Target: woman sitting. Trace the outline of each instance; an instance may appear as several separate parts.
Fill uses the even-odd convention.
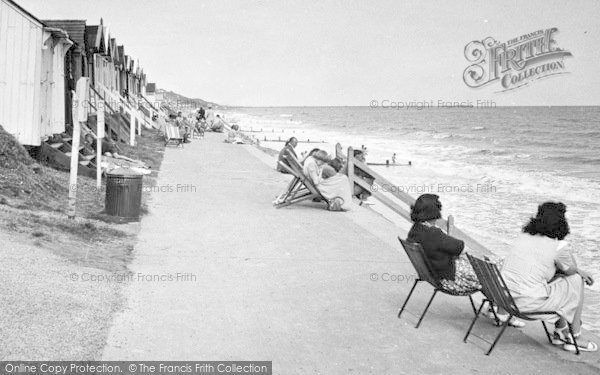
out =
[[[296,137],[291,137],[285,144],[279,154],[278,158],[278,162],[276,168],[280,173],[290,173],[283,167],[279,164],[282,163],[289,167],[290,167],[289,161],[287,159],[288,155],[290,155],[297,159],[296,153],[294,149],[297,145],[298,141]]]
[[[422,194],[416,201],[411,210],[411,219],[414,223],[408,234],[407,241],[421,244],[425,254],[435,274],[439,278],[441,285],[446,289],[458,293],[467,293],[481,288],[476,275],[471,266],[466,256],[460,256],[464,248],[464,242],[446,234],[439,228],[435,226],[436,221],[441,218],[441,212],[442,206],[438,196],[434,194]]]
[[[441,212],[442,206],[438,196],[434,194],[422,194],[412,207],[411,218],[414,224],[408,234],[407,241],[421,244],[426,257],[443,287],[447,290],[460,294],[472,292],[482,289],[478,279],[468,259],[464,253],[464,242],[444,233],[441,229],[435,226],[436,221],[441,218]],[[502,309],[489,312],[488,317],[492,319],[497,319],[501,322],[505,322],[510,316]],[[525,323],[513,317],[508,324],[515,327],[524,327]]]
[[[335,173],[331,173],[330,168],[333,169],[329,164],[331,161],[326,151],[320,150],[305,159],[303,169],[304,174],[315,184],[322,196],[328,200],[329,204],[329,209],[333,211],[348,210],[352,209],[352,198],[348,178],[334,169]],[[327,179],[323,177],[323,169],[327,170],[326,175]]]
[[[573,339],[570,335],[567,322],[571,324],[580,351],[595,351],[599,348],[595,342],[585,342],[581,338],[581,316],[584,298],[584,283],[591,286],[594,281],[590,274],[580,269],[570,261],[568,252],[560,251],[560,243],[569,233],[569,227],[565,217],[566,207],[563,203],[547,202],[539,206],[536,217],[531,219],[517,238],[510,253],[505,259],[501,273],[520,311],[557,311],[559,317],[554,316],[555,326],[553,344],[562,345],[565,350],[576,351]],[[538,318],[548,318],[547,314]]]

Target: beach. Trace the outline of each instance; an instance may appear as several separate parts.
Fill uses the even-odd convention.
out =
[[[431,287],[420,285],[402,318],[397,318],[397,312],[415,277],[414,270],[402,252],[396,237],[406,235],[407,224],[392,222],[365,207],[344,213],[326,211],[323,204],[310,202],[279,209],[273,207],[270,201],[286,187],[290,177],[275,172],[273,158],[251,146],[226,144],[222,134],[209,133],[182,148],[167,147],[161,173],[155,183],[160,186],[189,185],[186,191],[153,193],[148,206],[149,213],[143,220],[130,269],[135,278],[126,285],[124,310],[117,315],[110,330],[102,360],[141,360],[147,358],[170,360],[201,357],[228,360],[272,360],[274,373],[289,374],[373,374],[402,373],[459,374],[475,372],[524,374],[566,372],[593,374],[599,372],[598,354],[574,355],[546,343],[541,324],[530,323],[524,331],[509,329],[491,357],[485,356],[487,344],[473,335],[466,345],[461,341],[472,317],[468,299],[438,295],[420,329],[413,327],[431,292]],[[489,341],[499,329],[485,319],[476,326],[474,334]]]
[[[388,186],[381,186],[382,190],[406,192],[415,198],[427,192],[439,195],[443,205],[443,216],[453,215],[458,226],[499,255],[505,255],[522,227],[536,211],[539,204],[549,200],[565,202],[571,232],[567,238],[569,248],[598,280],[600,236],[595,228],[600,225],[599,206],[600,167],[597,123],[600,119],[599,107],[438,107],[435,101],[433,107],[390,108],[342,107],[233,108],[227,110],[227,118],[239,124],[242,129],[253,129],[248,134],[261,141],[262,146],[279,150],[284,143],[268,141],[293,137],[318,143],[299,143],[298,154],[318,146],[332,153],[337,142],[342,144],[345,151],[348,146],[359,148],[364,145],[368,151],[367,162],[385,164],[396,153],[397,167],[376,166],[372,167],[392,183]],[[584,316],[584,327],[600,334],[600,284],[589,289]]]

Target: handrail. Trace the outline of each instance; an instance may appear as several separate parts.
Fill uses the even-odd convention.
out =
[[[145,96],[140,94],[141,98],[143,98],[150,106],[154,111],[159,112],[159,111]]]
[[[354,157],[354,151],[352,147],[348,147],[347,163],[348,169],[347,173],[350,184],[351,191],[353,191],[355,184],[368,191],[371,195],[393,211],[410,222],[410,211],[406,209],[382,192],[378,186],[393,186],[391,182],[359,160]],[[443,228],[450,234],[455,237],[464,241],[467,247],[480,253],[486,255],[491,255],[494,253],[485,246],[458,228],[454,227],[454,218],[451,214],[446,221],[443,217],[436,222],[436,226]],[[415,203],[416,199],[409,194],[397,189],[393,189],[387,192],[403,203],[410,207]],[[355,168],[373,177],[375,181],[371,184],[355,174]]]
[[[90,87],[90,88],[96,95],[104,103],[105,107],[109,109],[111,114],[119,116],[118,117],[119,123],[124,126],[128,131],[129,125],[127,125],[127,120],[120,111],[118,111],[112,108],[108,101],[99,93],[93,85],[88,86]],[[120,134],[118,136],[122,139],[127,139],[127,137],[123,137],[123,136],[124,135]],[[112,129],[111,130],[109,126],[109,134]],[[106,90],[106,87],[102,89]]]
[[[124,121],[124,125],[128,127],[127,122],[128,121],[121,112],[116,110],[112,108],[108,101],[104,98],[102,96],[94,87],[90,85],[90,87],[96,94],[104,103],[106,107],[110,110],[112,114],[116,114]]]

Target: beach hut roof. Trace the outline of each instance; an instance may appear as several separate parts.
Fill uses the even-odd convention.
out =
[[[25,15],[32,21],[39,24],[41,26],[45,26],[44,22],[39,19],[22,7],[18,4],[12,0],[5,0],[8,4],[12,6]]]
[[[86,20],[43,20],[44,24],[49,27],[62,29],[67,33],[69,37],[77,46],[81,51],[85,50],[86,42],[85,38],[86,28]]]
[[[115,38],[111,38],[110,40],[109,38],[109,48],[108,52],[112,60],[115,61],[118,51],[117,52],[116,40]]]
[[[88,51],[104,53],[106,49],[104,43],[104,39],[102,30],[103,26],[101,25],[92,25],[90,26],[86,26],[86,37],[87,47]]]
[[[124,47],[123,45],[119,45],[118,47],[117,45],[117,52],[116,54],[117,58],[117,62],[120,64],[124,64]]]

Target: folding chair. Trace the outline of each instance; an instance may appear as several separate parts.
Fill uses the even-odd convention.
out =
[[[279,208],[291,205],[305,200],[318,198],[324,201],[329,205],[328,200],[324,198],[310,179],[304,175],[302,166],[298,160],[292,155],[288,154],[285,158],[289,162],[289,166],[284,163],[279,162],[280,165],[293,176],[293,178],[285,192],[274,202],[275,207]]]
[[[167,123],[166,125],[165,123],[165,146],[169,144],[171,142],[176,142],[178,147],[180,144],[183,148],[183,138],[181,135],[177,126],[174,126]]]
[[[438,292],[455,296],[468,296],[473,312],[476,313],[475,305],[472,298],[472,295],[480,290],[475,289],[460,293],[446,289],[442,286],[437,275],[435,275],[431,266],[425,255],[423,248],[420,244],[405,241],[398,237],[413,266],[417,272],[418,277],[415,281],[398,314],[398,318],[400,318],[415,288],[419,282],[424,281],[430,284],[435,289],[430,299],[418,321],[415,328],[419,328],[420,325],[434,298]]]
[[[529,321],[541,320],[544,329],[549,342],[552,343],[551,336],[544,321],[538,317],[545,314],[549,317],[559,314],[555,311],[541,311],[521,312],[516,305],[512,296],[496,265],[487,259],[483,260],[467,254],[469,260],[472,265],[474,270],[477,275],[482,287],[482,291],[486,298],[482,302],[463,340],[466,343],[474,325],[478,318],[483,306],[487,302],[492,303],[503,309],[509,314],[509,318],[503,323],[500,331],[486,354],[489,355],[492,351],[509,324],[510,320],[514,317]],[[573,339],[576,350],[576,355],[580,354],[579,348],[574,337],[571,324],[568,323],[569,331]]]

